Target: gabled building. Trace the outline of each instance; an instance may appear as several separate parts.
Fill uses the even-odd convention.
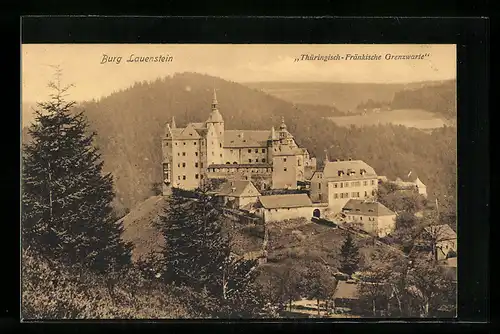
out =
[[[378,188],[378,178],[374,169],[363,161],[359,160],[352,160],[342,161],[339,160],[335,161],[326,161],[323,169],[315,171],[310,181],[310,192],[311,200],[315,203],[328,203],[328,207],[335,212],[340,212],[346,203],[351,199],[374,199]]]
[[[284,195],[276,195],[260,196],[257,211],[264,221],[265,222],[280,221],[288,219],[301,218],[310,219],[313,215],[314,208],[312,202],[307,194],[288,194]]]
[[[420,179],[416,173],[411,172],[403,179],[398,177],[395,181],[391,182],[397,186],[399,190],[409,190],[414,191],[419,194],[425,197],[427,197],[427,193],[426,186]]]
[[[359,223],[361,228],[368,233],[380,237],[384,237],[395,231],[396,221],[396,214],[380,203],[373,201],[351,199],[343,206],[342,213],[344,216],[345,222],[355,223]]]
[[[293,136],[288,131],[284,119],[276,132],[273,126],[268,130],[226,130],[223,118],[218,109],[218,101],[214,90],[210,114],[205,122],[199,123],[189,123],[183,128],[178,128],[173,118],[171,123],[165,125],[164,135],[162,139],[163,167],[163,194],[168,195],[173,187],[189,190],[193,190],[201,186],[205,180],[213,178],[227,178],[249,180],[259,178],[271,188],[278,189],[297,188],[297,181],[305,181],[305,174],[316,168],[316,159],[310,157],[308,151],[304,148],[299,147]]]
[[[258,198],[261,194],[251,181],[239,180],[229,180],[221,185],[218,189],[213,192],[216,196],[220,198],[223,205],[231,208],[238,209],[243,209],[248,208],[257,202]]]
[[[431,225],[424,228],[422,235],[423,239],[430,239],[435,240],[436,246],[436,252],[437,260],[443,260],[447,258],[449,253],[457,253],[457,234],[449,225],[445,224],[440,225]]]

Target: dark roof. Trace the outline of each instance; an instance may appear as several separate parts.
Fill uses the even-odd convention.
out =
[[[350,199],[343,207],[342,211],[346,211],[361,215],[374,216],[384,216],[395,215],[395,213],[390,210],[379,202]]]
[[[358,284],[356,283],[349,283],[345,281],[339,279],[336,289],[334,293],[334,299],[359,299],[358,288]]]
[[[376,178],[377,175],[373,168],[364,162],[360,160],[346,161],[327,161],[323,169],[324,177],[330,180],[348,180],[353,179]],[[353,171],[352,175],[347,175],[348,171]],[[338,176],[340,171],[343,172],[342,176]],[[365,171],[363,175],[361,175],[361,170]]]
[[[224,147],[231,148],[267,148],[267,142],[271,135],[271,130],[225,130],[224,135]]]
[[[240,197],[243,193],[247,187],[253,187],[256,193],[255,196],[259,196],[260,194],[251,181],[239,180],[232,180],[234,181],[229,181],[222,184],[216,192],[218,195],[223,196],[229,196]]]
[[[313,205],[308,195],[303,193],[301,194],[272,195],[264,196],[259,197],[259,200],[263,206],[263,207],[267,209],[287,208],[308,207]]]

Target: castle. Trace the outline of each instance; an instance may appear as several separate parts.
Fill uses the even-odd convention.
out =
[[[183,128],[178,128],[173,117],[170,124],[166,124],[162,143],[163,165],[163,194],[168,195],[173,187],[189,190],[193,190],[201,186],[206,179],[220,179],[251,180],[259,184],[260,188],[275,189],[297,189],[297,181],[306,181],[306,174],[311,174],[316,168],[316,159],[310,157],[307,149],[298,146],[294,138],[288,131],[283,118],[278,130],[273,127],[268,130],[225,130],[223,117],[218,109],[218,102],[214,89],[210,115],[204,123],[189,123]]]
[[[162,143],[163,165],[163,195],[170,195],[172,188],[195,190],[211,179],[221,179],[225,181],[218,189],[212,190],[213,194],[221,199],[224,206],[229,208],[243,210],[261,217],[264,222],[279,221],[296,218],[326,217],[347,222],[352,221],[360,221],[365,231],[383,236],[395,228],[395,214],[375,201],[378,185],[378,176],[373,168],[361,160],[329,161],[327,155],[323,168],[317,169],[315,158],[311,157],[306,149],[299,146],[288,129],[283,118],[278,130],[273,127],[269,130],[225,130],[223,117],[218,109],[218,101],[214,90],[211,111],[207,120],[202,123],[189,123],[183,128],[177,128],[174,117],[171,122],[166,124]],[[300,181],[308,188],[307,192],[264,195],[263,190],[285,189],[290,190],[299,188]]]

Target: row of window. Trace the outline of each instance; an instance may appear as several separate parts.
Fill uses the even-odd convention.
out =
[[[256,168],[248,169],[244,167],[240,168],[208,168],[208,172],[220,172],[233,173],[241,170],[246,171],[248,171],[254,173],[263,173],[272,172],[272,168]]]
[[[266,149],[262,149],[261,151],[262,153],[266,153]],[[256,148],[255,151],[255,153],[259,153],[259,149]],[[248,153],[251,153],[252,151],[252,149],[248,149]],[[233,150],[230,150],[231,153],[233,153]]]
[[[352,181],[350,182],[346,182],[334,183],[334,188],[342,188],[351,186],[352,187],[357,187],[361,186],[361,182],[359,181]],[[369,185],[369,181],[363,181],[363,186],[367,186]],[[371,180],[370,183],[370,185],[375,185],[375,180]]]
[[[195,141],[193,143],[195,147],[197,144],[197,142]],[[202,140],[201,145],[202,146],[204,146],[204,142]],[[219,143],[220,148],[222,148],[222,143]],[[169,142],[166,142],[166,146],[169,146]],[[186,144],[186,142],[183,142],[184,147]],[[176,147],[178,144],[176,141],[175,143]],[[214,143],[212,140],[211,144],[213,145]],[[251,150],[248,151],[251,152]],[[231,152],[232,154],[232,149]],[[257,154],[257,149],[256,152]],[[264,154],[264,149],[263,152]]]
[[[181,164],[182,163],[178,163],[178,167],[182,167],[181,166],[184,168],[186,167],[186,163],[184,162]],[[199,163],[197,161],[195,164],[196,169],[197,168],[199,167]],[[201,168],[203,168],[203,164],[201,161],[200,165],[201,163]]]
[[[194,175],[195,179],[203,179],[203,175],[196,174]],[[186,180],[187,179],[186,175],[182,175],[182,180]],[[181,176],[179,174],[178,179],[179,180],[181,180]]]
[[[353,220],[357,217],[353,216],[347,216],[349,220]],[[375,221],[375,218],[373,217],[368,217],[368,221]],[[363,216],[359,216],[359,220],[363,220]]]
[[[358,198],[360,197],[360,193],[358,192],[353,192],[350,194],[348,192],[346,193],[334,193],[334,199],[338,199],[353,198]],[[369,195],[367,191],[364,192],[364,197],[368,197]],[[375,192],[373,189],[370,195],[375,196]],[[348,195],[352,195],[350,196]]]

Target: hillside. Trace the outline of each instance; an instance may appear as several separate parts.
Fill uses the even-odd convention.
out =
[[[407,89],[397,92],[394,97],[391,104],[392,109],[422,109],[439,114],[448,118],[456,118],[456,102],[457,98],[456,91],[456,80],[450,80],[431,85],[431,84],[416,88]]]
[[[93,130],[97,131],[96,141],[105,162],[104,170],[113,173],[117,195],[117,209],[132,208],[154,194],[151,188],[154,182],[161,182],[161,139],[165,124],[174,115],[178,126],[184,126],[188,121],[201,122],[208,117],[213,87],[218,90],[219,108],[225,120],[227,129],[268,129],[273,125],[277,126],[284,115],[289,130],[296,138],[299,143],[309,149],[312,155],[322,159],[325,149],[329,149],[329,157],[344,159],[348,157],[362,159],[374,167],[379,174],[392,178],[407,174],[411,168],[428,186],[428,192],[432,195],[453,197],[456,178],[456,128],[441,128],[429,134],[401,126],[383,125],[359,128],[352,127],[346,128],[324,120],[321,109],[315,113],[246,86],[209,76],[192,73],[184,73],[152,82],[143,82],[99,100],[79,104],[78,110],[84,109]]]
[[[321,105],[334,106],[342,112],[354,112],[359,104],[363,103],[369,100],[389,102],[392,101],[396,93],[403,90],[411,88],[417,88],[429,83],[389,84],[367,83],[335,83],[313,82],[296,83],[292,82],[255,82],[244,84],[251,88],[261,90],[269,94],[290,102],[294,103],[317,104]]]

